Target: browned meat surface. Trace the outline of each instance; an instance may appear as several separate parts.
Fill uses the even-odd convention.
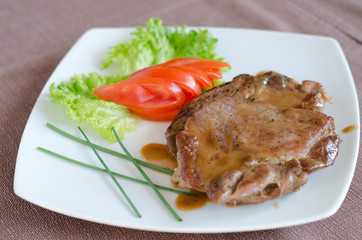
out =
[[[331,100],[326,94],[321,84],[311,81],[305,81],[300,84],[292,79],[274,72],[267,72],[254,77],[246,74],[235,77],[233,81],[213,89],[199,96],[184,107],[169,127],[166,133],[170,151],[177,157],[178,165],[172,178],[172,182],[182,188],[190,188],[207,193],[208,197],[216,203],[226,203],[231,205],[259,203],[276,198],[290,191],[296,191],[307,182],[309,173],[333,164],[338,153],[339,137],[334,132],[334,119],[322,112],[324,103]]]

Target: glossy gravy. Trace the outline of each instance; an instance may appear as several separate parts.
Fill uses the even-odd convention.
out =
[[[177,163],[176,159],[172,157],[169,153],[168,146],[163,144],[153,143],[144,146],[141,150],[142,154],[147,161],[155,165],[172,170],[173,170],[177,167]],[[197,195],[195,196],[183,194],[180,194],[175,201],[176,206],[179,210],[186,211],[196,210],[202,208],[209,200],[206,194],[200,192],[194,191],[190,191]]]
[[[241,104],[234,108],[234,112],[239,116],[245,116],[242,120],[258,123],[261,119],[265,119],[263,125],[253,125],[254,128],[246,128],[240,131],[245,133],[245,136],[239,136],[238,137],[240,144],[248,143],[248,148],[244,151],[242,147],[233,149],[234,136],[231,132],[239,126],[238,122],[229,121],[228,130],[219,138],[217,132],[213,126],[206,128],[196,124],[190,123],[185,131],[187,135],[197,136],[199,144],[202,148],[198,149],[196,159],[201,182],[206,182],[213,181],[220,177],[223,173],[236,169],[248,167],[257,163],[259,159],[267,159],[271,164],[274,160],[277,162],[290,160],[290,156],[284,156],[283,152],[294,151],[293,146],[286,141],[281,143],[276,137],[273,142],[263,141],[259,138],[255,138],[253,143],[250,139],[244,140],[246,136],[252,136],[254,129],[259,129],[268,130],[267,134],[277,134],[274,130],[276,126],[282,126],[286,129],[293,128],[298,129],[295,134],[303,134],[304,124],[292,121],[286,120],[287,111],[281,114],[279,110],[281,109],[300,108],[308,93],[304,91],[295,91],[295,82],[292,78],[287,80],[283,83],[284,87],[280,91],[266,85],[264,77],[256,77],[255,82],[258,86],[253,94],[248,97],[248,101],[255,105],[251,108],[249,103]],[[305,152],[295,152],[294,155],[300,154],[301,156]],[[305,145],[304,141],[296,144]],[[306,138],[300,137],[301,141]],[[210,131],[203,131],[208,128]]]
[[[174,170],[177,166],[177,162],[175,158],[172,157],[169,153],[168,146],[164,144],[152,143],[150,143],[141,148],[141,152],[144,158],[149,162],[160,167],[165,168],[170,170]]]
[[[254,102],[258,102],[272,105],[274,107],[277,109],[294,108],[300,107],[307,94],[306,92],[296,91],[290,89],[294,89],[295,80],[290,78],[284,83],[284,89],[276,90],[267,86],[266,82],[267,80],[260,76],[269,71],[265,71],[258,73],[255,79],[255,83],[257,86],[257,90],[250,98]]]
[[[190,191],[195,194],[197,195],[195,196],[183,194],[179,194],[179,195],[175,201],[176,207],[180,210],[185,211],[196,210],[201,208],[206,205],[206,204],[209,200],[206,194],[204,193],[199,192],[195,191]]]

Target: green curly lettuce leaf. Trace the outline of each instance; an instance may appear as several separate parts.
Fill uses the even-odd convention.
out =
[[[101,100],[95,97],[92,92],[95,88],[112,83],[118,82],[123,79],[118,76],[103,76],[96,73],[92,73],[88,75],[74,75],[69,82],[62,82],[56,87],[54,83],[49,87],[51,100],[54,102],[56,101],[65,106],[66,113],[73,121],[83,123],[89,123],[100,135],[111,143],[115,142],[116,139],[112,131],[112,127],[113,125],[122,139],[125,133],[133,131],[137,122],[137,117],[131,113],[126,107],[114,103]]]
[[[186,30],[186,26],[182,25],[180,28],[175,25],[175,32],[171,33],[170,41],[172,45],[175,49],[175,55],[170,58],[174,58],[189,57],[194,57],[213,60],[223,61],[225,58],[219,57],[216,53],[217,39],[212,36],[207,30],[190,30],[188,33]]]
[[[156,18],[152,18],[146,22],[146,27],[137,27],[135,31],[131,33],[133,37],[129,42],[121,43],[110,48],[105,57],[106,61],[103,62],[102,66],[103,70],[113,63],[117,63],[120,68],[120,73],[125,76],[130,74],[140,69],[176,58],[185,57],[193,57],[223,61],[223,58],[218,57],[215,51],[217,42],[217,39],[212,36],[207,30],[193,30],[187,31],[185,25],[180,26],[182,27],[175,26],[173,30],[162,25],[162,20]]]

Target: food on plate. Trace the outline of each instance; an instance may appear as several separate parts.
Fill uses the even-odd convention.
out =
[[[170,151],[177,159],[178,165],[172,177],[172,182],[180,188],[189,188],[206,193],[211,200],[216,203],[224,203],[230,206],[259,203],[276,198],[290,191],[298,191],[300,187],[307,183],[309,174],[333,164],[338,154],[338,148],[341,141],[338,135],[334,131],[334,118],[323,113],[324,103],[333,101],[326,93],[320,83],[312,81],[304,81],[300,84],[292,79],[274,72],[270,71],[254,76],[243,74],[235,77],[232,81],[207,91],[184,106],[165,132]]]
[[[208,60],[197,58],[178,58],[159,64],[142,69],[130,75],[128,79],[118,82],[96,88],[92,93],[99,98],[105,101],[112,102],[125,106],[131,110],[131,112],[146,120],[161,121],[172,121],[179,111],[185,104],[201,94],[203,86],[212,87],[216,85],[214,81],[222,78],[221,69],[231,67],[228,63],[212,60]],[[210,75],[211,72],[217,72],[218,74]]]
[[[118,65],[118,75],[114,76],[96,73],[75,75],[68,81],[64,81],[58,84],[53,83],[49,89],[52,101],[64,106],[67,116],[76,122],[86,123],[90,124],[100,135],[111,143],[116,141],[111,129],[112,125],[116,128],[117,132],[122,139],[126,133],[134,130],[138,122],[136,114],[144,118],[146,118],[152,115],[154,120],[163,121],[167,119],[171,119],[177,114],[177,110],[155,115],[154,111],[134,109],[133,114],[125,107],[116,103],[108,102],[99,99],[92,94],[93,90],[101,86],[119,82],[125,79],[131,74],[141,69],[155,65],[176,58],[201,58],[222,61],[223,59],[216,54],[216,49],[217,39],[206,29],[188,30],[185,25],[169,28],[162,25],[162,20],[155,18],[151,18],[146,23],[146,27],[137,27],[131,34],[131,39],[110,48],[105,55],[106,60],[102,63],[103,70],[112,64]],[[213,70],[207,69],[204,71],[192,69],[192,72],[189,67],[169,66],[172,68],[189,72],[201,88],[207,88],[212,87],[210,82],[207,83],[206,76],[222,77],[218,69]],[[146,90],[130,86],[130,90],[136,92],[136,95],[143,95],[150,97]]]

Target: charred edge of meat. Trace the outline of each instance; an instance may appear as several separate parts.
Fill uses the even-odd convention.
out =
[[[211,186],[210,190],[207,191],[208,197],[217,204],[223,202],[230,206],[234,206],[242,204],[252,204],[265,202],[265,201],[277,198],[284,194],[293,190],[297,190],[302,186],[307,183],[309,177],[307,173],[302,170],[302,167],[298,160],[293,159],[283,164],[260,164],[244,171],[240,170],[234,170],[226,172],[223,176],[216,180]]]
[[[338,135],[330,135],[318,142],[317,143],[312,149],[309,155],[309,159],[304,158],[300,160],[303,170],[309,173],[314,172],[323,168],[333,165],[336,158],[337,158],[339,150],[339,145],[341,142],[341,140]]]
[[[195,187],[195,188],[199,188],[200,180],[199,171],[198,173],[196,159],[196,154],[199,149],[198,146],[198,142],[197,138],[193,136],[189,136],[181,132],[181,133],[177,135],[177,143],[182,143],[177,146],[182,154],[178,154],[178,166],[181,166],[182,179],[186,179],[190,180],[189,184]]]
[[[276,90],[282,90],[284,89],[289,78],[287,76],[281,75],[272,71],[268,71],[261,75],[264,79],[264,84],[265,84],[272,88]]]

